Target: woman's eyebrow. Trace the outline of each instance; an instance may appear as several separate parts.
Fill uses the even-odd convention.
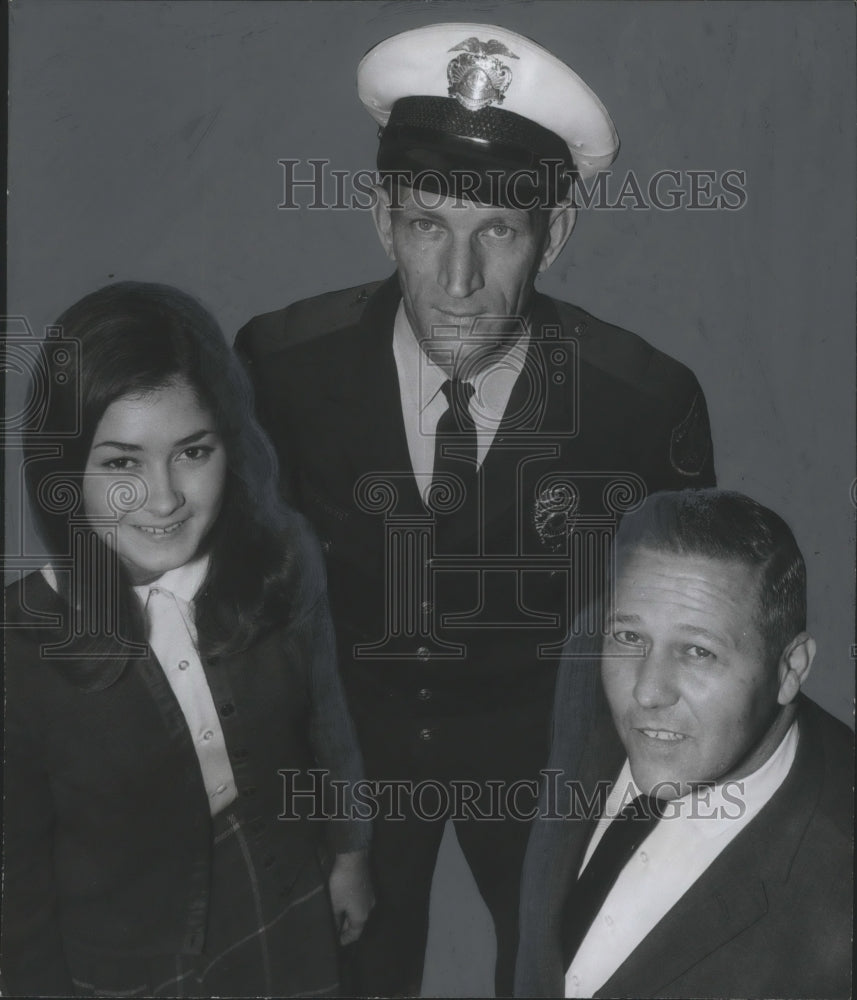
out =
[[[98,448],[109,447],[121,450],[138,452],[144,450],[142,445],[126,442],[107,440],[93,445],[93,449]],[[201,429],[175,442],[173,446],[176,447],[193,443],[215,432],[209,429]]]
[[[214,431],[206,428],[197,431],[175,442],[173,446],[179,446],[192,443],[201,439],[210,434],[214,434]]]
[[[130,443],[108,440],[93,445],[93,449],[108,447],[126,451],[142,451],[143,449],[141,445]]]

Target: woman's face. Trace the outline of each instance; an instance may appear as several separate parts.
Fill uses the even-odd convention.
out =
[[[109,404],[95,432],[86,465],[83,486],[84,513],[95,531],[109,547],[114,548],[136,584],[147,583],[195,558],[218,516],[224,494],[227,466],[225,447],[216,431],[214,419],[187,384],[178,382],[145,394],[126,395]]]

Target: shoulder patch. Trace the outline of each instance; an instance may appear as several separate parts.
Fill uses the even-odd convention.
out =
[[[679,474],[690,477],[699,476],[706,461],[711,444],[709,420],[704,400],[701,392],[696,392],[688,412],[672,430],[670,445],[670,464]]]

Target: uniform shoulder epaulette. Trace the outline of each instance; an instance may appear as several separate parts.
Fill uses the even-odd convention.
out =
[[[235,344],[239,352],[255,360],[346,327],[358,321],[369,298],[383,282],[374,282],[322,294],[295,302],[284,308],[253,317],[237,334]]]

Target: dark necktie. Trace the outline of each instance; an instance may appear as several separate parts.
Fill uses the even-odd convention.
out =
[[[436,428],[432,494],[436,502],[434,544],[436,553],[461,555],[476,550],[478,534],[477,529],[478,491],[476,426],[468,408],[469,402],[475,391],[471,383],[452,378],[444,383],[441,389],[449,405],[438,421]],[[447,502],[452,496],[459,498],[458,504],[452,510]],[[453,485],[449,479],[450,474],[456,478]],[[448,591],[450,585],[448,580],[443,590]],[[454,601],[450,607],[457,607]]]
[[[477,461],[477,438],[475,425],[468,407],[470,400],[474,393],[474,388],[471,383],[452,378],[444,383],[441,389],[449,405],[438,421],[436,429],[434,468],[433,478],[440,472],[451,472],[465,479],[470,475],[475,474]],[[454,451],[454,455],[449,454],[448,451]]]
[[[589,929],[621,872],[661,817],[666,804],[664,800],[646,796],[639,796],[626,805],[608,826],[590,858],[589,862],[569,892],[564,911],[563,932],[564,956],[566,969],[570,964]]]

